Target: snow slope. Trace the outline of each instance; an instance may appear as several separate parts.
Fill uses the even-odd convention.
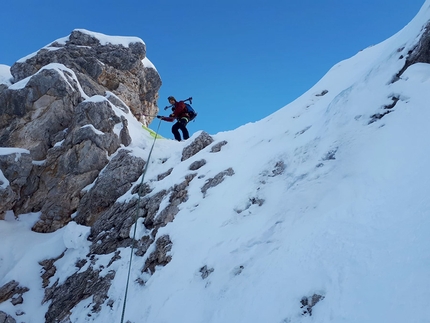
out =
[[[133,257],[125,319],[134,322],[168,323],[173,322],[201,323],[298,322],[430,322],[427,306],[430,298],[430,202],[428,198],[430,171],[427,162],[430,155],[429,136],[430,64],[414,64],[395,83],[391,82],[404,65],[406,55],[416,44],[424,26],[430,18],[430,1],[426,1],[422,9],[410,24],[388,40],[362,51],[355,56],[336,65],[312,88],[295,101],[259,122],[245,125],[233,131],[214,135],[215,142],[228,141],[219,153],[210,153],[210,147],[184,162],[179,161],[186,142],[157,140],[146,177],[149,181],[174,166],[172,174],[155,184],[157,192],[183,180],[192,162],[203,159],[207,161],[190,184],[189,197],[172,223],[159,230],[158,235],[169,234],[173,243],[171,262],[150,276],[141,272],[145,259]],[[16,315],[18,321],[43,322],[47,306],[37,302],[43,298],[38,261],[55,257],[68,247],[54,278],[66,279],[76,258],[84,257],[88,250],[88,229],[72,223],[55,233],[42,235],[29,231],[35,216],[22,216],[17,220],[10,213],[6,220],[0,222],[1,241],[0,285],[14,279],[30,287],[22,305],[13,306],[8,302],[0,303],[0,310]],[[82,301],[71,316],[71,322],[120,322],[130,249],[123,249],[119,260],[109,268],[118,271],[108,296],[115,301],[113,307],[104,306],[98,314],[91,314],[90,299]],[[147,156],[153,138],[133,119],[128,120],[133,140],[132,149],[136,155]],[[204,194],[200,190],[206,181],[231,166],[235,174]],[[301,299],[315,294],[325,297],[312,308],[312,315],[303,313]],[[373,119],[373,115],[388,111],[383,107],[392,103],[395,97],[398,103],[382,119]],[[203,280],[200,269],[205,266],[213,271]],[[104,265],[111,257],[100,257],[97,264]],[[137,277],[146,280],[144,287],[135,282]],[[138,236],[146,231],[140,223]],[[130,193],[120,199],[132,198]]]

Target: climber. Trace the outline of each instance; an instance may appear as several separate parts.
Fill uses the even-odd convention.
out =
[[[181,136],[178,130],[182,130],[183,138],[185,140],[189,138],[189,133],[186,127],[188,122],[190,121],[190,117],[186,108],[184,101],[177,101],[173,96],[169,96],[168,99],[169,102],[172,106],[172,114],[168,117],[157,115],[157,119],[158,118],[165,121],[172,122],[176,119],[177,122],[172,126],[172,132],[174,136],[177,141],[181,141]]]

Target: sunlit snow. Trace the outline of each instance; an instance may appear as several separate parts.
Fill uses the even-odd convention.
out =
[[[207,163],[198,170],[188,189],[189,199],[181,205],[175,220],[159,230],[157,236],[168,234],[173,242],[171,262],[151,276],[141,272],[146,258],[133,257],[125,318],[131,322],[243,323],[256,322],[290,323],[303,322],[358,322],[362,323],[401,322],[430,322],[427,306],[430,295],[430,200],[428,196],[430,177],[429,167],[430,69],[428,64],[414,64],[394,83],[394,77],[404,65],[407,52],[415,46],[430,15],[430,1],[427,1],[414,20],[393,37],[335,65],[314,87],[290,104],[259,122],[247,124],[233,131],[214,134],[215,143],[227,141],[219,153],[211,153],[209,147],[182,163],[182,150],[200,134],[196,133],[186,142],[157,139],[145,180],[152,181],[160,174],[173,167],[171,175],[154,184],[156,192],[182,182],[192,162],[204,159]],[[57,263],[57,272],[50,282],[62,281],[76,270],[74,263],[89,252],[88,229],[73,222],[54,233],[38,234],[30,230],[38,214],[21,215],[16,220],[10,211],[4,221],[0,221],[0,286],[14,279],[31,290],[24,294],[25,303],[14,306],[8,301],[0,304],[0,310],[15,316],[18,322],[43,323],[48,304],[43,304],[39,260],[57,257],[66,250],[65,256]],[[99,313],[91,313],[91,299],[84,299],[72,312],[71,322],[119,322],[124,299],[130,250],[121,248],[121,258],[108,268],[117,272],[108,295],[114,302],[113,307],[104,306]],[[116,113],[127,118],[133,142],[129,148],[136,155],[146,159],[153,139],[129,113],[116,109]],[[206,180],[231,167],[235,173],[203,194],[201,190]],[[325,296],[313,309],[312,316],[303,315],[300,299],[317,294]],[[393,97],[398,101],[388,114],[379,119],[371,119],[374,114],[386,112],[383,107],[393,102]],[[214,270],[203,280],[200,270],[204,265]],[[136,232],[138,238],[147,232],[139,220]],[[104,266],[111,256],[100,256],[96,264]],[[123,201],[132,198],[131,191],[119,199]],[[137,277],[147,282],[144,286],[136,283]],[[150,127],[157,128],[157,120]]]

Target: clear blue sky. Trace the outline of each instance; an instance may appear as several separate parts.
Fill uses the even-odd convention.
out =
[[[203,129],[211,134],[236,128],[249,122],[257,121],[288,104],[311,87],[335,64],[354,55],[360,50],[383,41],[404,27],[417,13],[425,1],[419,0],[231,0],[205,1],[198,0],[118,1],[60,1],[56,0],[20,1],[3,1],[0,13],[0,64],[12,65],[16,61],[57,39],[69,35],[73,29],[82,28],[108,35],[140,37],[147,44],[147,55],[156,67],[163,81],[158,104],[161,109],[168,104],[166,97],[172,95],[181,100],[192,95],[194,99],[193,106],[200,113],[195,122],[189,125],[190,133]],[[171,124],[163,122],[160,134],[171,138],[170,130]]]

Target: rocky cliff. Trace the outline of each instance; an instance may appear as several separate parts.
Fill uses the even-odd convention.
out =
[[[128,146],[131,141],[128,131],[126,118],[114,111],[119,109],[125,114],[132,114],[146,124],[152,120],[151,116],[155,115],[158,109],[156,103],[161,80],[155,68],[147,63],[145,43],[137,38],[125,39],[129,42],[119,43],[116,38],[81,30],[74,30],[69,37],[57,41],[43,48],[36,53],[17,62],[11,68],[12,79],[9,87],[2,85],[0,96],[0,147],[16,147],[25,149],[29,152],[6,154],[0,156],[0,167],[10,184],[0,191],[3,203],[0,207],[0,214],[12,209],[16,215],[31,212],[41,212],[41,217],[34,230],[40,232],[51,232],[65,225],[79,208],[80,213],[88,213],[82,205],[86,201],[82,189],[95,181],[101,170],[110,165],[117,165],[115,170],[122,169],[117,183],[121,189],[114,191],[108,200],[114,200],[138,178],[144,161],[133,158],[119,148]]]
[[[140,39],[131,37],[118,38],[82,30],[74,30],[68,37],[58,40],[14,64],[10,69],[12,77],[8,83],[0,86],[0,220],[11,211],[15,217],[31,213],[37,220],[31,230],[41,233],[54,232],[72,221],[92,228],[89,240],[93,241],[88,258],[78,261],[75,273],[62,283],[49,281],[56,271],[55,262],[61,257],[40,262],[45,293],[42,304],[50,303],[45,322],[66,322],[71,309],[83,299],[93,296],[95,312],[104,300],[115,272],[99,277],[100,269],[93,268],[91,261],[96,255],[111,254],[111,263],[118,258],[117,248],[131,246],[130,231],[139,200],[144,201],[138,205],[146,227],[153,231],[138,242],[136,255],[143,256],[152,243],[156,243],[156,251],[142,270],[151,272],[157,264],[168,263],[166,254],[171,244],[168,235],[154,241],[157,229],[173,219],[181,202],[187,199],[187,186],[194,176],[188,175],[183,182],[156,193],[151,199],[144,196],[153,190],[149,187],[137,184],[146,163],[145,157],[136,157],[128,147],[132,142],[128,127],[129,120],[148,125],[158,112],[157,101],[161,80],[155,68],[146,57],[146,46]],[[23,302],[22,296],[29,289],[14,280],[0,287],[0,303],[10,299],[15,303]],[[183,160],[210,144],[214,140],[203,132],[184,152]],[[155,218],[161,202],[169,194],[170,203],[159,217]],[[116,203],[117,199],[131,189],[135,197],[123,203]],[[14,318],[0,312],[0,321],[14,322]],[[168,176],[169,172],[160,175],[160,179]],[[85,264],[87,269],[80,271]]]

